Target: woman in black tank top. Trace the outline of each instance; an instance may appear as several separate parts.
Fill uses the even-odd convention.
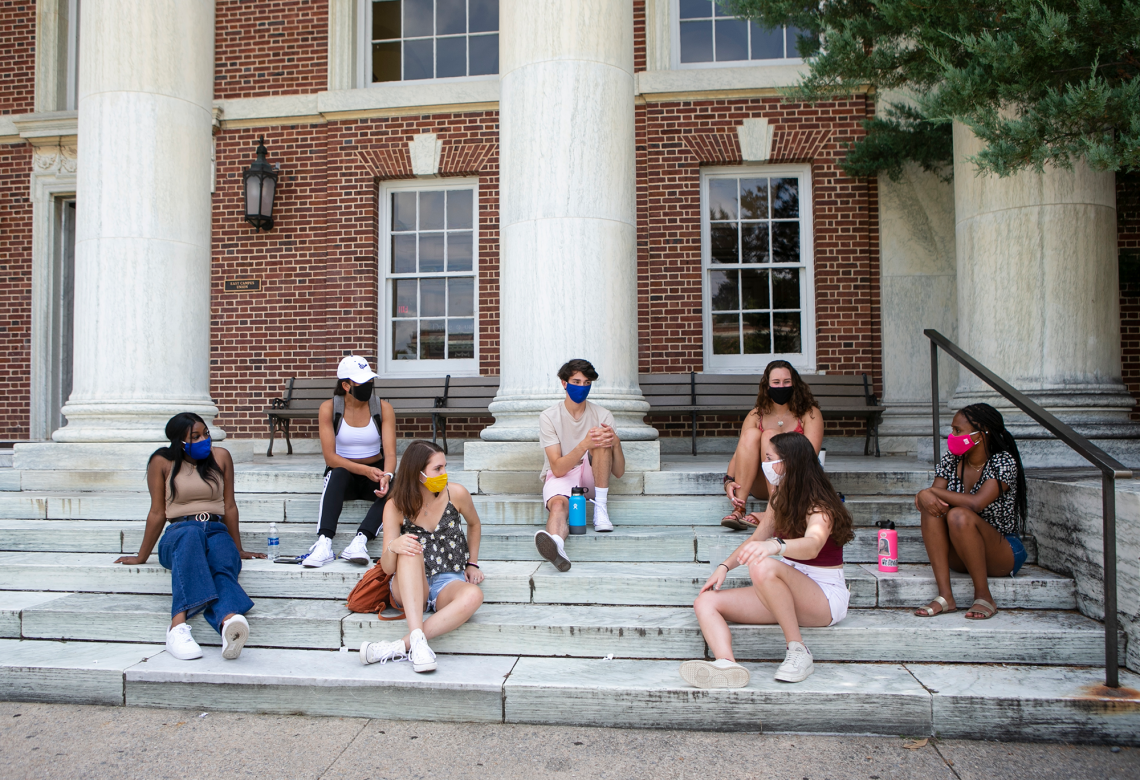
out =
[[[366,664],[409,657],[415,672],[434,671],[437,661],[426,640],[447,633],[465,623],[484,601],[479,584],[484,578],[478,562],[480,539],[480,521],[469,492],[460,484],[447,484],[446,456],[439,446],[420,440],[412,442],[402,456],[384,518],[384,548],[380,563],[390,576],[393,605],[404,610],[409,631],[402,639],[361,645],[361,661]],[[463,532],[461,517],[467,526],[467,534]],[[425,621],[423,613],[435,610]]]

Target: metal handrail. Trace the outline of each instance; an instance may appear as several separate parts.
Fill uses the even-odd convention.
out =
[[[940,408],[938,381],[938,351],[939,347],[1043,427],[1102,471],[1102,516],[1105,619],[1105,669],[1106,687],[1119,688],[1117,631],[1116,522],[1115,495],[1115,479],[1132,479],[1133,472],[1026,396],[1003,380],[936,330],[924,329],[924,335],[931,341],[931,378],[934,463],[938,463],[941,457]]]

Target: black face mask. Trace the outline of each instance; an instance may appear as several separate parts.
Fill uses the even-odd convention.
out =
[[[373,393],[374,387],[374,379],[361,385],[355,386],[352,389],[352,394],[358,401],[363,402],[369,401]]]
[[[768,386],[767,393],[770,399],[775,403],[781,405],[786,405],[791,399],[795,388],[791,386],[781,387],[774,387]]]

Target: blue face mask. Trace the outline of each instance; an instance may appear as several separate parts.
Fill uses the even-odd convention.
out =
[[[210,455],[212,443],[210,436],[204,439],[193,443],[184,443],[184,451],[194,460],[198,461],[203,460]]]
[[[591,385],[582,385],[566,384],[566,390],[567,394],[574,403],[581,403],[586,400],[591,388]]]

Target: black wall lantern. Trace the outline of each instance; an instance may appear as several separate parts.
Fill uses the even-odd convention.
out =
[[[243,172],[243,184],[245,200],[245,220],[259,230],[271,230],[274,224],[273,209],[278,173],[265,159],[267,152],[262,136],[256,150],[257,160]]]

